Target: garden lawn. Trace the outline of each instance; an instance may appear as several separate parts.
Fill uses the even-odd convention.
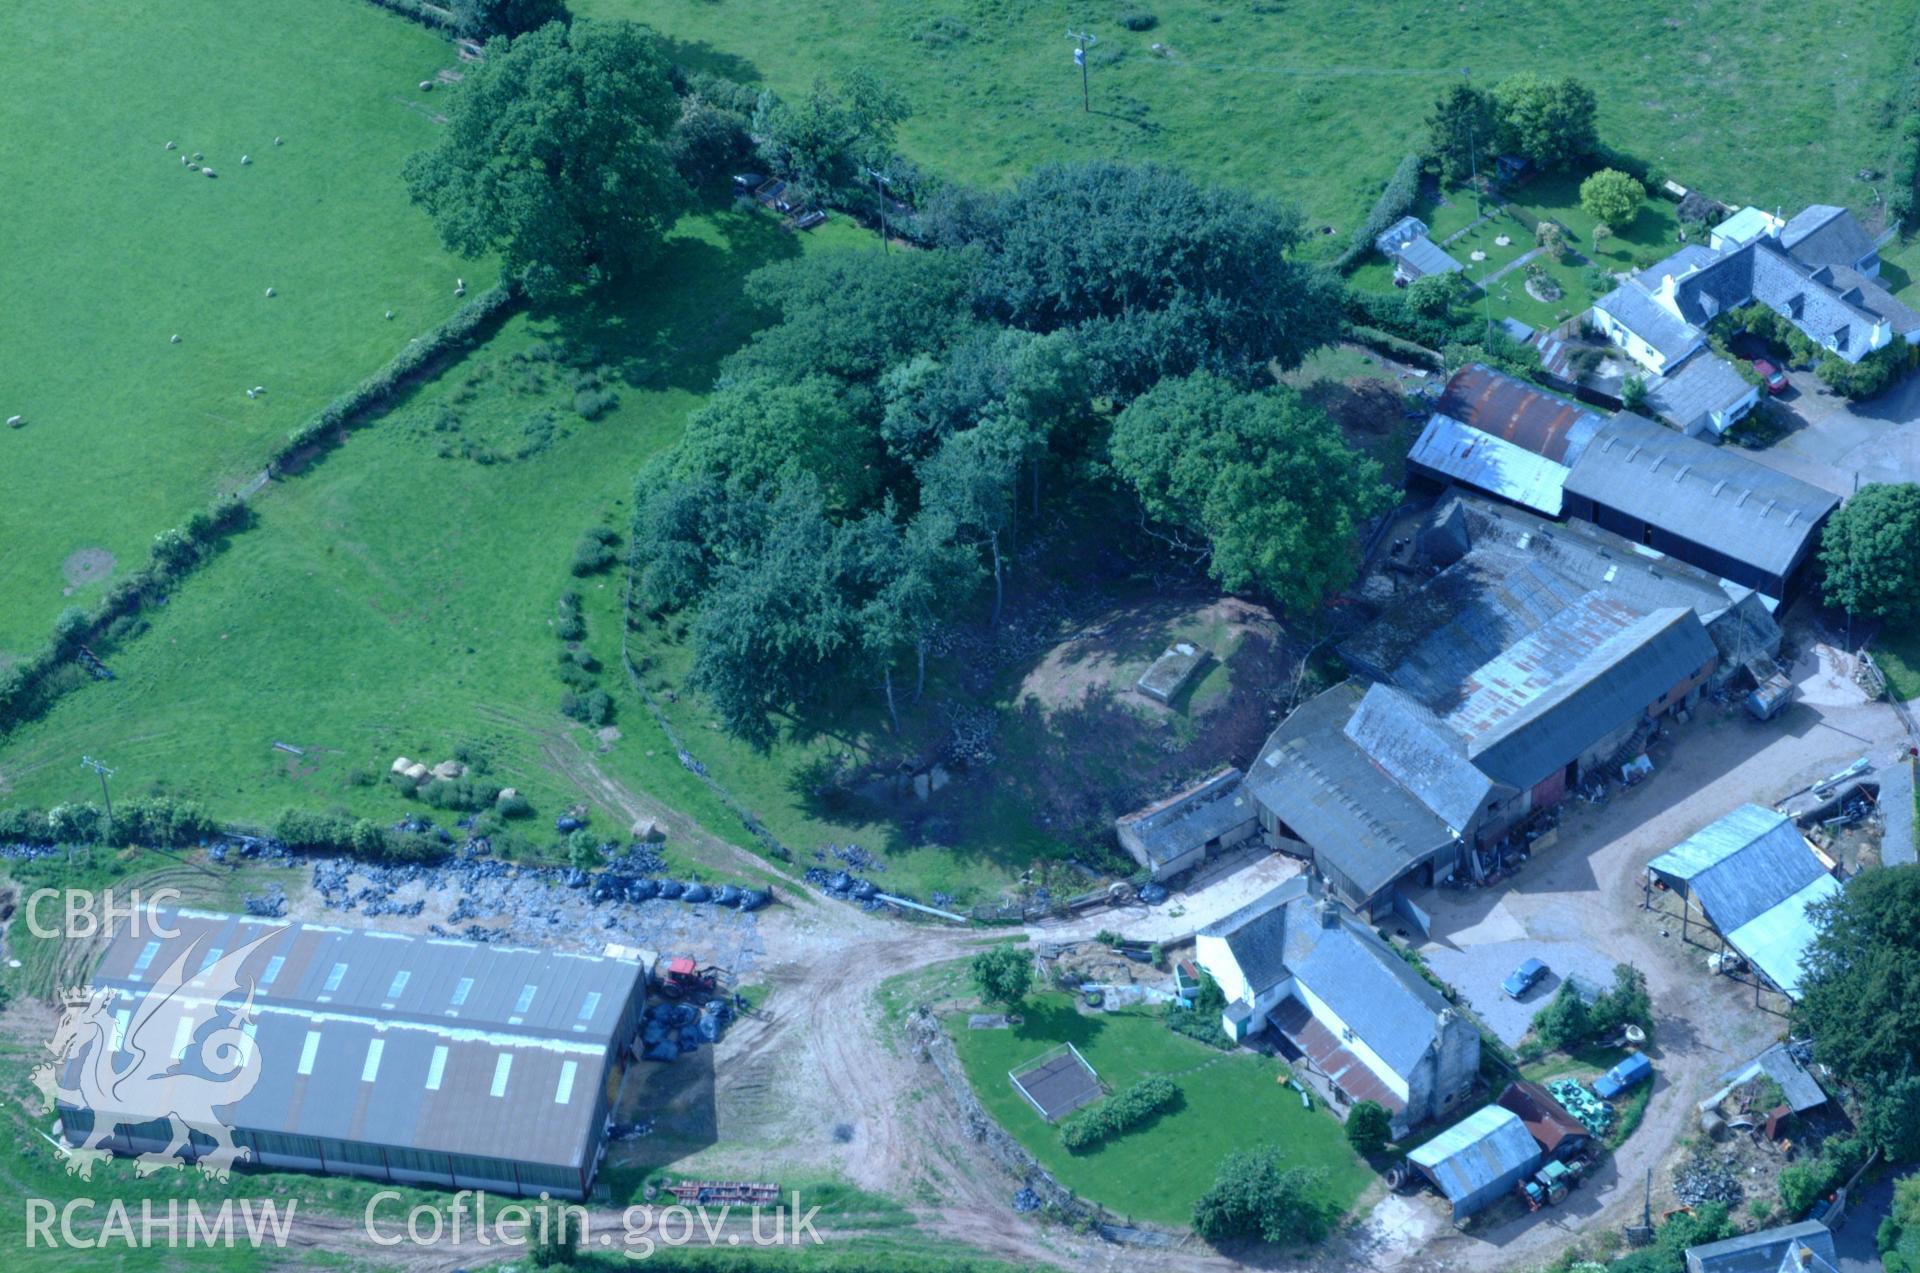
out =
[[[1881,250],[1882,266],[1879,281],[1910,307],[1920,307],[1920,236],[1915,236],[1903,241],[1896,241]]]
[[[676,440],[720,360],[763,321],[739,290],[751,269],[803,250],[870,250],[871,239],[839,225],[816,237],[794,237],[757,210],[721,212],[683,222],[655,275],[586,306],[516,316],[477,349],[302,473],[274,483],[256,499],[257,519],[148,617],[151,628],[110,655],[118,679],[74,691],[0,746],[0,800],[43,805],[93,795],[80,753],[104,755],[116,766],[115,793],[136,794],[156,785],[201,800],[218,816],[263,821],[285,806],[337,807],[392,823],[410,807],[384,780],[395,755],[441,760],[463,743],[490,759],[492,780],[521,788],[534,803],[545,836],[559,807],[585,795],[566,767],[590,759],[614,778],[745,844],[745,830],[678,761],[619,673],[620,572],[573,578],[567,568],[577,537],[596,524],[626,532],[635,474],[647,459]],[[558,713],[556,598],[569,587],[584,595],[589,642],[604,664],[598,680],[618,699],[617,738],[602,742]],[[620,405],[596,422],[574,414],[567,370],[546,358],[590,345],[633,383],[612,379]],[[304,756],[273,749],[276,741],[302,748]]]
[[[1876,6],[1829,0],[1764,11],[1732,0],[1707,0],[1684,9],[1644,0],[1595,7],[1577,0],[1541,0],[1523,12],[1486,0],[1436,10],[1315,0],[1229,5],[1212,0],[1149,0],[1095,7],[1050,0],[990,4],[972,0],[879,6],[847,0],[575,0],[576,12],[640,18],[675,39],[680,61],[789,94],[803,93],[815,79],[863,67],[904,92],[915,113],[900,129],[904,152],[940,174],[983,185],[1001,184],[1047,160],[1102,156],[1173,161],[1202,178],[1299,202],[1331,257],[1377,198],[1400,158],[1423,144],[1428,107],[1468,67],[1481,85],[1520,71],[1578,75],[1597,91],[1601,137],[1726,202],[1798,206],[1815,201],[1864,204],[1870,191],[1852,177],[1860,167],[1891,169],[1900,77],[1911,54],[1916,0]],[[1096,35],[1088,60],[1093,113],[1084,113],[1067,27]],[[1129,31],[1116,19],[1129,10],[1154,16],[1150,30]]]
[[[358,0],[233,4],[218,0],[22,0],[0,7],[0,42],[9,50],[7,126],[0,128],[0,180],[5,186],[7,303],[0,312],[0,417],[25,416],[24,428],[0,431],[0,662],[40,647],[62,607],[93,603],[113,578],[144,565],[151,539],[259,470],[268,450],[317,408],[376,369],[453,310],[456,277],[481,290],[493,282],[493,265],[450,258],[425,217],[409,205],[399,174],[405,156],[431,142],[444,94],[420,94],[416,84],[457,63],[450,45],[413,24]],[[180,163],[198,151],[219,175],[211,180]]]
[[[1886,678],[1890,694],[1899,700],[1909,702],[1920,698],[1920,635],[1895,624],[1889,624],[1882,629],[1874,644],[1872,656]]]
[[[1172,1032],[1157,1015],[1139,1011],[1081,1015],[1065,994],[1032,995],[1020,1009],[1025,1023],[1003,1030],[970,1030],[964,1012],[946,1021],[975,1092],[991,1114],[1067,1188],[1129,1218],[1182,1226],[1190,1224],[1194,1202],[1212,1185],[1221,1160],[1232,1151],[1276,1144],[1286,1151],[1288,1165],[1326,1169],[1320,1196],[1344,1213],[1373,1179],[1369,1170],[1347,1145],[1342,1125],[1323,1108],[1302,1109],[1299,1092],[1276,1081],[1288,1071],[1279,1061],[1244,1050],[1225,1053]],[[1183,1105],[1143,1127],[1082,1155],[1069,1154],[1059,1143],[1057,1126],[1047,1124],[1010,1083],[1009,1072],[1051,1048],[1071,1041],[1111,1091],[1120,1091],[1150,1074],[1170,1077],[1182,1091]]]

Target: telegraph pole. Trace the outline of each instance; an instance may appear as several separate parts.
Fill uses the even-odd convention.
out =
[[[102,761],[83,754],[82,764],[97,774],[101,784],[106,813],[106,827],[103,839],[110,843],[113,821],[110,793],[108,781],[115,771]],[[68,858],[70,863],[72,845],[68,844]]]
[[[1081,69],[1083,84],[1083,112],[1090,113],[1090,94],[1086,53],[1089,48],[1097,44],[1097,37],[1090,33],[1075,32],[1069,28],[1067,38],[1076,42],[1074,57],[1075,64]]]

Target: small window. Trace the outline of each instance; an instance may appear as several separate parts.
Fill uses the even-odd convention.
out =
[[[513,1058],[511,1053],[503,1053],[497,1058],[496,1066],[490,1087],[490,1096],[497,1098],[504,1096]]]
[[[372,1082],[376,1079],[384,1048],[384,1040],[376,1038],[369,1043],[361,1075],[361,1082]]]
[[[556,1104],[566,1105],[570,1100],[577,1071],[577,1062],[569,1060],[563,1063],[554,1099]]]
[[[449,1048],[445,1046],[436,1046],[433,1051],[425,1086],[427,1090],[436,1091],[440,1090]]]
[[[321,1034],[317,1031],[310,1031],[306,1033],[297,1067],[297,1074],[301,1076],[312,1076]]]
[[[197,972],[204,973],[216,963],[224,952],[223,948],[215,946],[208,949]]]
[[[599,1007],[602,997],[601,992],[589,992],[585,997],[581,1008],[578,1014],[578,1019],[583,1022],[591,1020]]]

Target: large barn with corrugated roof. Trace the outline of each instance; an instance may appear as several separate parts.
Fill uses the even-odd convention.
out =
[[[178,1073],[213,1078],[196,1044],[215,1028],[213,1012],[173,1013],[166,1029],[128,1032],[151,996],[169,994],[167,971],[181,960],[195,972],[254,942],[225,998],[236,1003],[252,988],[246,1033],[259,1053],[258,1081],[220,1118],[255,1165],[357,1175],[398,1183],[583,1199],[602,1155],[609,1112],[644,1006],[645,969],[641,960],[502,946],[331,925],[298,923],[185,910],[165,913],[146,931],[124,931],[109,944],[92,979],[95,991],[111,990],[116,1070],[132,1063],[134,1048],[165,1048]],[[103,1146],[124,1154],[161,1152],[171,1140],[167,1125],[136,1099],[133,1108],[61,1108],[62,1134],[75,1145],[104,1117],[117,1125]],[[76,1054],[69,1072],[90,1060]]]

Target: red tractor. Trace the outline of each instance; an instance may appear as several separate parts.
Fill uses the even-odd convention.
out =
[[[703,1000],[724,992],[724,970],[714,966],[700,967],[691,957],[675,956],[662,960],[657,969],[656,979],[660,995],[667,1000],[693,999]]]

